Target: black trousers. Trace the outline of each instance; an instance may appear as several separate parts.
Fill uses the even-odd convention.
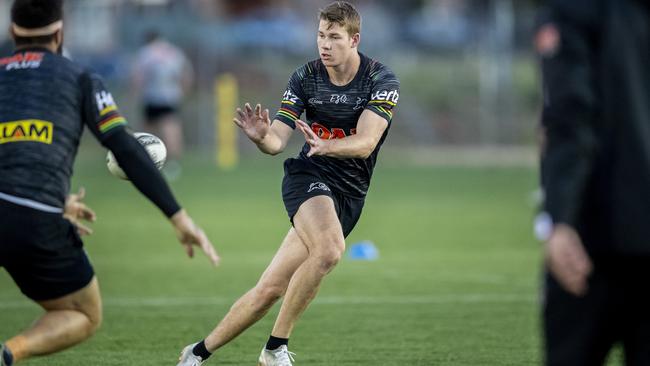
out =
[[[550,274],[546,272],[543,313],[546,366],[599,366],[604,364],[610,351],[616,343],[623,344],[626,366],[650,366],[650,257],[631,257],[609,256],[594,260],[594,271],[590,277],[588,293],[582,297],[576,297],[566,292]]]

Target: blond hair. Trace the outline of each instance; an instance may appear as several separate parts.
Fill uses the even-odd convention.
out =
[[[349,35],[352,36],[357,33],[360,33],[361,27],[361,17],[357,10],[351,3],[344,1],[335,1],[323,9],[320,10],[319,19],[332,24],[335,23],[345,28]]]

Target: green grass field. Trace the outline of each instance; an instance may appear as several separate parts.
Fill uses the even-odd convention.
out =
[[[317,299],[307,311],[292,336],[291,349],[297,353],[297,365],[535,365],[540,363],[538,315],[540,248],[531,236],[532,206],[529,193],[535,188],[535,171],[531,168],[419,167],[405,162],[379,162],[361,221],[346,243],[371,239],[380,249],[380,259],[370,262],[343,261],[326,280]],[[161,214],[128,184],[109,176],[99,155],[92,154],[77,165],[73,189],[83,184],[88,190],[87,201],[99,214],[94,235],[84,240],[100,280],[105,307],[105,323],[96,336],[86,343],[51,357],[31,360],[24,365],[174,365],[181,347],[206,335],[238,296],[255,284],[289,227],[280,194],[282,158],[263,157],[244,161],[235,172],[219,172],[212,165],[192,160],[186,166],[183,178],[172,185],[181,202],[204,228],[222,256],[222,266],[212,269],[204,256],[189,260],[175,241],[172,230]],[[41,312],[22,296],[4,270],[0,274],[0,341],[19,331]],[[279,307],[275,306],[268,316],[210,359],[210,365],[254,365]]]

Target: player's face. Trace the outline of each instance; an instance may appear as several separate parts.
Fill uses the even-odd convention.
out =
[[[345,28],[336,23],[331,23],[321,19],[319,25],[317,43],[320,57],[324,65],[328,67],[334,67],[342,64],[348,60],[350,56],[356,52],[356,48],[359,42],[360,35],[358,33],[352,36],[350,36]]]

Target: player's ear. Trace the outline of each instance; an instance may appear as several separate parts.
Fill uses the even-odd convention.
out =
[[[10,35],[13,41],[14,40],[15,42],[16,36],[14,32],[13,27],[12,25],[9,25],[9,30],[8,30]]]
[[[361,35],[359,34],[361,33],[355,33],[351,38],[351,47],[353,48],[357,48],[360,42]]]
[[[64,41],[63,33],[63,29],[61,29],[57,31],[54,38],[56,46],[57,53],[61,55],[63,54],[63,39]]]
[[[63,29],[61,29],[57,31],[55,35],[55,39],[57,46],[59,46],[63,44]]]

